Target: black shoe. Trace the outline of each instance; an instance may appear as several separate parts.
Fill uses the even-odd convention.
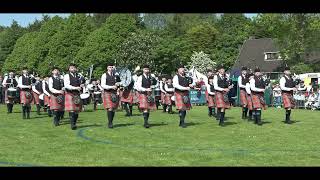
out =
[[[76,125],[72,125],[71,128],[72,130],[76,130],[77,128],[77,126]]]
[[[111,122],[109,125],[108,123],[108,128],[112,129],[113,128],[113,124]]]
[[[59,126],[60,124],[58,123],[60,122],[55,120],[54,122],[54,126]]]
[[[144,125],[145,128],[149,128],[151,126],[147,123],[145,124]]]
[[[182,123],[181,126],[182,128],[186,128],[187,127],[185,123]]]

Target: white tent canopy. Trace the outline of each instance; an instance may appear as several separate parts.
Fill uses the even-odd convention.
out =
[[[193,81],[194,83],[198,81],[199,80],[201,79],[199,78],[203,78],[203,80],[207,85],[208,79],[206,76],[206,75],[203,74],[198,71],[197,70],[193,65],[192,67],[188,72],[193,79]]]

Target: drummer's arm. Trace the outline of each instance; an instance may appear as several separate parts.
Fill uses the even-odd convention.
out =
[[[42,84],[42,88],[45,95],[50,96],[50,95],[46,90],[45,85],[45,81],[43,81]]]
[[[165,84],[164,89],[165,87],[165,91],[169,92],[173,92],[174,90],[174,88],[168,88],[167,84]]]
[[[53,88],[53,81],[51,77],[50,76],[48,83],[49,89],[52,93],[57,94],[61,93],[60,92],[60,91]]]
[[[5,76],[3,80],[2,85],[4,88],[6,86],[7,76]]]
[[[36,93],[36,94],[40,94],[39,91],[34,87],[36,86],[32,86],[32,91]]]

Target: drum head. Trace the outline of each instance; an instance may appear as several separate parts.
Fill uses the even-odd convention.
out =
[[[44,94],[43,93],[39,95],[39,99],[42,100],[44,100]]]
[[[86,99],[90,97],[90,94],[86,93],[82,94],[80,94],[80,98],[82,99]]]
[[[101,92],[94,92],[94,94],[101,94]]]
[[[175,101],[175,96],[172,96],[171,99],[173,101]]]
[[[10,87],[9,89],[8,87],[8,91],[14,91],[14,92],[18,90],[15,88]]]

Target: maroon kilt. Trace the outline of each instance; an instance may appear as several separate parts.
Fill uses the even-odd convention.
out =
[[[178,91],[175,91],[175,101],[176,109],[179,110],[190,110],[191,106],[190,100],[189,91],[182,92]],[[189,97],[189,101],[186,105],[183,101],[183,96],[187,96]]]
[[[73,98],[74,94],[70,92],[66,92],[65,95],[65,101],[64,105],[65,107],[65,111],[70,111],[81,112],[82,108],[82,104],[80,101],[80,104],[76,105],[75,103],[74,105]]]
[[[283,105],[285,109],[290,108],[294,108],[295,106],[295,101],[294,101],[292,93],[288,92],[282,92]]]
[[[31,90],[28,91],[31,93],[31,96],[28,100],[26,97],[26,91],[22,91],[21,89],[20,94],[20,103],[23,104],[27,105],[32,103],[33,98]]]
[[[33,92],[33,104],[38,104],[36,105],[40,104],[40,102],[39,95],[37,93]]]
[[[248,105],[247,94],[245,90],[244,89],[240,89],[240,102],[242,107],[247,107]]]
[[[57,96],[51,95],[50,98],[50,110],[52,110],[63,111],[64,109],[64,103],[63,101],[60,105],[57,100]]]
[[[44,105],[46,106],[50,106],[50,97],[45,94],[44,95],[44,99],[43,97],[44,101]]]
[[[209,102],[208,95],[208,91],[206,89],[205,94],[205,96],[208,103],[209,103],[208,100]]]
[[[230,105],[230,103],[229,102],[225,102],[224,100],[224,96],[225,92],[216,91],[215,94],[215,99],[216,107],[218,108],[222,108],[227,109],[231,108]]]
[[[7,91],[9,90],[5,89],[5,101],[8,105],[8,103],[13,104],[15,99],[16,98],[8,98]]]
[[[139,92],[138,91],[134,91],[133,94],[133,102],[134,104],[138,104],[139,102]]]
[[[133,94],[132,90],[124,90],[120,91],[121,102],[126,102],[130,104],[133,104],[133,98],[134,94]]]
[[[208,107],[215,107],[215,96],[213,95],[208,95],[207,97]]]
[[[161,93],[161,102],[162,104],[166,104],[165,101],[166,101],[165,98],[166,94],[162,92]]]
[[[249,110],[253,110],[253,106],[251,96],[250,94],[246,94],[248,104],[247,107]]]
[[[150,102],[149,104],[148,100],[147,95],[142,93],[139,93],[139,108],[143,110],[147,109],[152,110],[156,110],[156,106],[155,102]]]
[[[164,99],[164,104],[168,105],[172,105],[172,101],[171,98],[173,95],[173,93],[166,93]]]
[[[253,108],[254,110],[263,108],[264,110],[266,109],[266,105],[264,101],[264,94],[263,92],[252,92],[252,102]],[[259,100],[262,99],[263,99],[263,100]]]
[[[106,91],[104,91],[103,94],[104,94],[103,97],[103,104],[105,109],[110,109],[108,108],[117,109],[119,105],[119,101],[115,102],[117,103],[112,102],[111,94],[113,93]]]

